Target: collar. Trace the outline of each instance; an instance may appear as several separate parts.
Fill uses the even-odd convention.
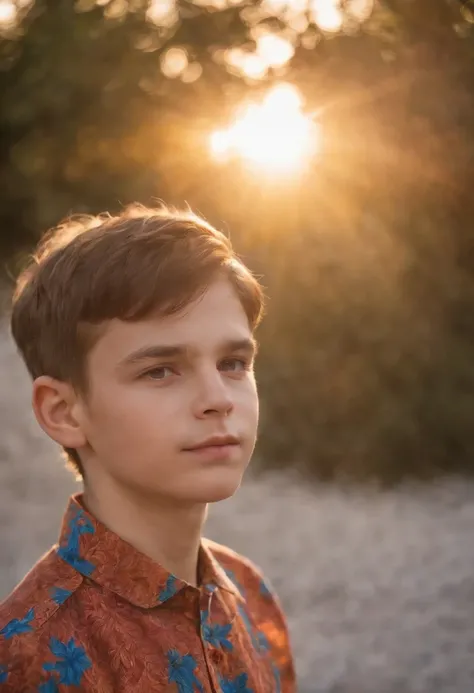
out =
[[[87,511],[83,504],[82,493],[71,497],[63,520],[57,552],[60,557],[82,575],[142,609],[160,606],[184,588],[199,589],[178,578],[110,530]],[[243,597],[215,557],[211,547],[212,543],[202,538],[199,555],[199,570],[203,587],[212,592],[218,587],[234,595],[239,601],[243,601]]]

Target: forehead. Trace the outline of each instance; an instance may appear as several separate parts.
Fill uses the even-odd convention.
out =
[[[244,339],[252,334],[245,311],[233,287],[228,280],[220,279],[212,284],[202,296],[188,306],[180,313],[168,316],[152,315],[140,321],[128,322],[116,319],[109,322],[92,350],[90,358],[106,356],[108,361],[120,360],[130,352],[145,345],[162,345],[187,344],[191,349],[200,350],[216,348],[225,341]]]

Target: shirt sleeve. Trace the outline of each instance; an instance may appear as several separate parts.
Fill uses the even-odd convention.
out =
[[[259,624],[259,628],[268,643],[272,656],[277,693],[296,693],[296,676],[289,631],[287,621],[280,601],[269,581],[260,573],[260,584],[259,591],[265,604],[267,601],[268,607],[261,610],[262,618]]]

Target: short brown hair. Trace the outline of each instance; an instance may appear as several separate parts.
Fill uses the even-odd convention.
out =
[[[252,331],[259,324],[263,308],[263,294],[259,282],[235,254],[228,238],[201,218],[189,211],[178,211],[167,208],[153,209],[133,205],[117,216],[108,215],[72,217],[44,235],[29,263],[19,276],[13,298],[11,321],[12,335],[32,378],[47,375],[72,384],[79,393],[86,394],[88,386],[86,362],[87,354],[100,336],[102,323],[115,318],[127,321],[140,320],[151,314],[168,315],[177,313],[202,294],[219,273],[224,273],[233,284],[248,318]],[[68,462],[80,476],[83,472],[77,450],[65,449]]]

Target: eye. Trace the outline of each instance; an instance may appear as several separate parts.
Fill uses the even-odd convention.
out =
[[[160,366],[151,369],[143,373],[141,377],[146,378],[153,380],[164,380],[167,376],[168,371],[173,376],[174,372],[172,368],[168,366]]]
[[[227,359],[221,362],[221,369],[227,371],[234,372],[238,372],[248,370],[250,366],[249,362],[243,359],[231,358],[232,359]]]

